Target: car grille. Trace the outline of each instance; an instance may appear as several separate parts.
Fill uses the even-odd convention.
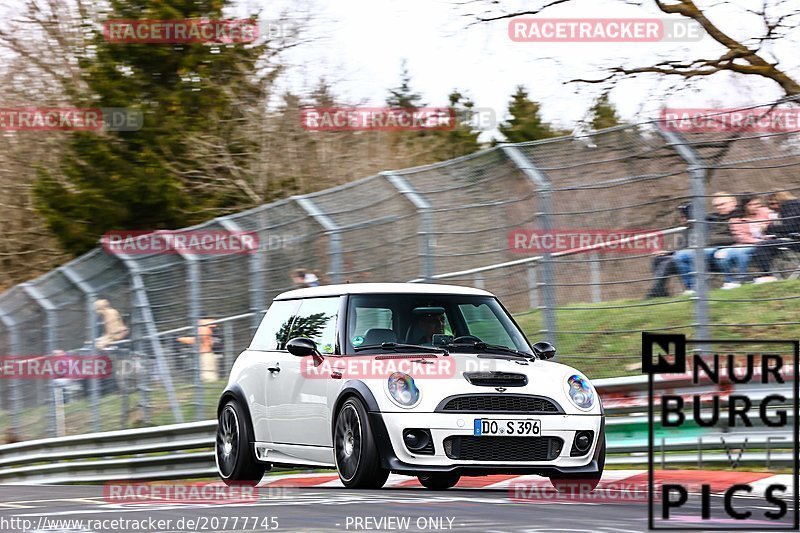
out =
[[[489,395],[472,395],[456,396],[446,400],[438,407],[436,411],[453,412],[494,412],[517,413],[559,413],[564,411],[555,402],[543,397],[526,395],[487,394]]]
[[[482,436],[451,436],[444,439],[444,449],[447,456],[452,459],[490,462],[495,461],[550,461],[558,457],[563,446],[563,440],[558,437],[504,437]]]
[[[528,381],[527,376],[523,374],[504,372],[493,372],[464,372],[464,377],[468,382],[475,386],[498,387],[519,387],[527,385]]]

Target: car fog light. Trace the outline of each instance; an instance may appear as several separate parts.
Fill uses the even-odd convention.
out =
[[[410,451],[420,453],[432,453],[432,448],[431,444],[432,438],[429,430],[425,429],[406,429],[403,433],[403,439],[406,446]]]
[[[578,431],[575,436],[570,454],[573,457],[584,456],[590,450],[594,437],[594,431]]]

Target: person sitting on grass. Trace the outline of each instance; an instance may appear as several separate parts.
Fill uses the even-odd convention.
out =
[[[759,197],[748,193],[740,198],[740,209],[742,216],[732,218],[729,223],[732,235],[737,242],[737,246],[721,248],[715,252],[714,257],[722,267],[725,281],[722,287],[724,289],[732,289],[740,287],[742,282],[746,281],[748,268],[752,254],[756,250],[756,246],[763,238],[764,232],[768,226],[774,214],[770,209],[763,205]]]
[[[725,192],[717,192],[712,199],[712,204],[716,212],[705,218],[708,225],[707,246],[704,250],[704,255],[707,265],[712,266],[714,262],[714,254],[720,248],[737,244],[730,230],[729,221],[738,215],[737,210],[737,200],[732,194]],[[693,295],[695,282],[694,265],[695,249],[684,249],[675,253],[674,258],[678,270],[685,287],[684,295]]]
[[[800,206],[800,201],[794,195],[787,191],[780,191],[769,196],[768,206],[777,212],[777,217],[764,230],[764,239],[758,243],[752,257],[756,272],[761,275],[753,280],[756,284],[777,281],[772,270],[772,261],[782,248],[788,248],[795,251],[800,251]],[[779,241],[775,239],[791,239],[787,241]]]

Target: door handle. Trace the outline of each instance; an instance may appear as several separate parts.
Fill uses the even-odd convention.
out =
[[[267,368],[270,373],[276,373],[280,372],[281,369],[280,368],[276,363],[275,365]]]
[[[332,379],[342,379],[343,375],[341,372],[337,371],[333,370],[335,371],[332,371],[331,376]]]

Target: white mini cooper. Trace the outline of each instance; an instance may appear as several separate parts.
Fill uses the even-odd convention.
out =
[[[377,283],[324,286],[290,291],[275,298],[248,348],[237,358],[219,404],[215,455],[219,474],[226,483],[257,483],[271,466],[335,468],[346,488],[381,488],[390,472],[418,477],[423,486],[440,490],[454,486],[460,477],[502,473],[547,476],[558,490],[578,480],[596,487],[605,463],[604,413],[596,390],[580,371],[552,361],[556,349],[546,342],[530,345],[520,328],[494,295],[483,290],[448,285]]]

